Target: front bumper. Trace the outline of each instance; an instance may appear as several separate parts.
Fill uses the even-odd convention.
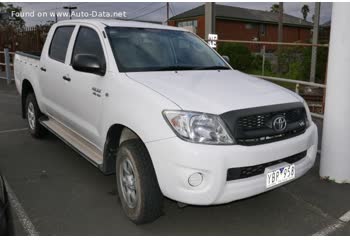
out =
[[[300,152],[307,150],[307,155],[296,163],[296,179],[305,174],[314,164],[317,152],[317,143],[318,139],[317,128],[313,122],[303,135],[301,135],[281,141],[255,146],[247,146],[235,145],[225,146],[196,144],[183,141],[177,137],[146,143],[147,148],[153,161],[159,184],[161,191],[165,196],[177,201],[189,204],[198,205],[202,205],[221,204],[248,197],[273,189],[271,188],[267,189],[265,185],[265,175],[262,174],[247,178],[230,181],[226,180],[227,174],[227,170],[231,168],[252,166],[282,159]],[[198,187],[193,187],[187,182],[190,175],[199,171],[203,177],[203,181]]]

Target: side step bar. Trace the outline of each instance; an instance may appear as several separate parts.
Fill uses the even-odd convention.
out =
[[[102,169],[103,163],[103,153],[98,149],[90,143],[88,142],[77,134],[72,131],[55,120],[54,119],[45,117],[40,119],[40,123],[51,132],[54,134],[64,142],[71,147],[80,154],[94,165],[100,169]]]

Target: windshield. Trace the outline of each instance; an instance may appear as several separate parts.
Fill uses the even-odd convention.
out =
[[[106,29],[119,70],[121,72],[154,71],[187,70],[230,69],[224,61],[208,46],[201,40],[193,34],[188,32],[180,31],[158,29],[140,28],[116,27],[108,27]]]

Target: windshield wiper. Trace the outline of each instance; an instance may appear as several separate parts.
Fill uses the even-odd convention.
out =
[[[206,66],[204,67],[199,67],[195,69],[198,70],[221,70],[232,69],[226,66]]]
[[[193,70],[197,68],[193,66],[166,66],[164,67],[160,67],[154,68],[154,71],[169,71],[184,70]]]
[[[226,69],[230,69],[229,67],[225,66],[202,66],[204,67],[196,66],[189,66],[183,65],[185,66],[178,65],[177,67],[176,65],[174,66],[154,67],[148,68],[146,69],[149,71],[173,71],[190,70],[215,70]]]

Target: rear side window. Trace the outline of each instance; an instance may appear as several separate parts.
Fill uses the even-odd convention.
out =
[[[66,26],[64,27],[58,27],[55,32],[50,46],[49,53],[50,58],[62,62],[64,64],[67,51],[67,50],[71,36],[74,29],[74,26]]]
[[[103,49],[98,35],[95,30],[92,29],[87,27],[80,27],[76,40],[75,45],[73,50],[72,59],[72,61],[76,54],[91,54],[97,56],[97,57],[102,65],[106,64],[105,63],[105,59]]]

